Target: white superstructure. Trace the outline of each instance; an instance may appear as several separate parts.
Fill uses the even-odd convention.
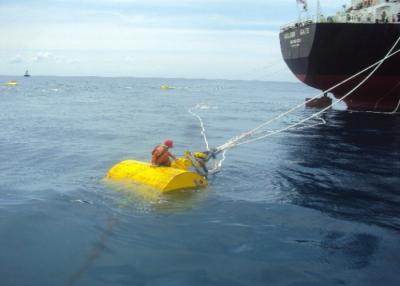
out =
[[[299,20],[293,23],[287,24],[281,27],[281,31],[285,31],[297,27],[303,27],[313,23],[364,23],[368,24],[379,23],[383,24],[386,23],[393,23],[400,24],[400,0],[352,0],[350,8],[343,4],[343,9],[337,12],[336,15],[326,17],[320,13],[319,4],[318,0],[318,9],[317,16],[310,17],[307,10],[302,10],[306,12],[306,18],[304,18],[299,14]]]
[[[324,21],[328,22],[349,23],[400,23],[400,0],[351,0],[351,7],[349,8],[344,7],[343,11],[337,12],[336,16],[327,17],[326,20],[321,17],[319,22]]]

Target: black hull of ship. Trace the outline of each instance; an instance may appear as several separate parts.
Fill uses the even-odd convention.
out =
[[[310,86],[322,90],[326,90],[355,74],[385,57],[389,50],[400,36],[400,24],[391,23],[377,24],[323,23],[298,24],[300,25],[281,32],[280,37],[282,55],[288,66],[298,79]],[[350,110],[375,111],[383,111],[387,112],[400,111],[400,53],[386,60],[374,74],[358,89],[344,100]],[[370,73],[372,69],[331,91],[337,99],[344,96]],[[394,50],[400,49],[399,43]]]

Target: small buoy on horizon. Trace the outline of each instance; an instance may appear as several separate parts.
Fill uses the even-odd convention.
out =
[[[5,84],[8,86],[16,86],[17,85],[17,81],[16,80],[12,80],[8,82]]]
[[[166,85],[162,85],[161,84],[160,89],[165,90],[169,90],[174,89],[176,88]]]

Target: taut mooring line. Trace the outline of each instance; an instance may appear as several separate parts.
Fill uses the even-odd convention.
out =
[[[225,143],[216,148],[216,153],[222,153],[222,159],[215,163],[214,170],[218,171],[222,168],[222,163],[225,159],[225,155],[227,151],[235,147],[257,141],[288,130],[296,127],[318,116],[342,101],[348,97],[368,80],[380,67],[386,60],[400,52],[400,49],[393,52],[394,49],[400,41],[400,37],[398,37],[394,44],[385,56],[385,57],[357,73],[347,78],[341,82],[322,92],[302,103],[277,116],[246,132],[244,132],[230,139]],[[301,107],[306,103],[311,101],[324,94],[340,86],[358,76],[373,68],[373,70],[352,89],[342,97],[328,106],[306,118],[288,126],[277,130],[265,132],[259,132],[260,129],[266,126]],[[189,109],[189,111],[192,115],[196,116],[200,122],[201,128],[202,129],[201,134],[202,134],[208,150],[210,150],[202,118],[197,114],[193,112],[193,108]],[[395,113],[400,107],[400,99],[394,111],[385,113],[391,114]],[[315,124],[306,127],[312,127],[320,124]],[[327,123],[321,118],[323,124]],[[197,104],[194,108],[200,108]],[[246,137],[248,140],[243,141]]]

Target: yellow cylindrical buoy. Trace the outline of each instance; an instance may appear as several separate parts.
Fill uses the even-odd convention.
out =
[[[152,187],[161,191],[162,192],[168,192],[185,189],[191,189],[208,186],[206,178],[194,172],[188,171],[184,162],[179,160],[173,167],[168,167],[154,166],[148,163],[134,160],[126,160],[116,164],[109,171],[106,176],[106,179],[126,181],[126,180]]]
[[[17,81],[16,80],[12,80],[8,82],[5,84],[8,86],[16,86],[17,85]]]
[[[167,90],[176,89],[174,87],[166,85],[161,85],[160,88],[162,90]]]

